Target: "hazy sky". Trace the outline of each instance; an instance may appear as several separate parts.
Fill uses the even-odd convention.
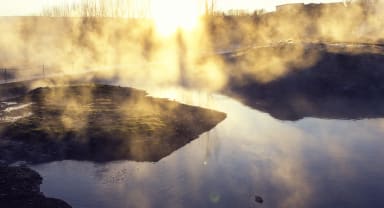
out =
[[[79,0],[0,0],[1,5],[0,8],[0,15],[5,16],[19,15],[23,15],[38,14],[44,6],[58,4],[63,4],[61,3],[66,2],[81,1]],[[268,10],[272,10],[276,5],[295,2],[302,2],[306,3],[315,2],[317,3],[322,2],[336,2],[342,0],[217,0],[217,8],[224,10],[227,10],[232,8],[237,9],[243,9],[254,10],[260,8],[264,8]],[[152,0],[155,1],[163,1],[161,0]],[[184,0],[176,0],[180,2]]]

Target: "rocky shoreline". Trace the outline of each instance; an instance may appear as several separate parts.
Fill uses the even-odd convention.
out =
[[[25,166],[13,167],[8,166],[0,165],[0,207],[8,208],[71,208],[71,206],[65,202],[61,200],[53,198],[49,198],[45,196],[40,190],[40,185],[42,182],[42,177],[38,173],[31,169]]]

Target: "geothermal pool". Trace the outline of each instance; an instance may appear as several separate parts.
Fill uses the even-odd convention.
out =
[[[95,163],[83,161],[62,161],[31,166],[43,176],[42,190],[46,196],[63,199],[75,208],[180,207],[258,207],[280,208],[291,207],[301,208],[340,207],[384,207],[384,201],[382,197],[384,191],[384,167],[382,161],[384,154],[384,119],[341,120],[322,118],[306,118],[296,121],[284,121],[276,119],[268,114],[244,105],[240,102],[224,95],[182,90],[178,88],[156,90],[146,89],[150,94],[157,97],[164,97],[189,104],[207,107],[227,113],[227,118],[212,130],[203,134],[198,138],[156,163],[128,161],[118,161],[107,163]],[[256,201],[256,196],[264,199],[262,204]]]

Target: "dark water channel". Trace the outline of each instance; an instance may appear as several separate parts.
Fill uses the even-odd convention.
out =
[[[177,88],[158,90],[147,90],[154,96],[174,99],[185,103],[207,107],[227,113],[227,118],[211,131],[204,134],[156,163],[128,161],[117,161],[103,164],[81,161],[62,161],[32,166],[45,178],[41,190],[48,196],[63,199],[76,208],[179,207],[264,207],[276,208],[293,207],[299,208],[342,207],[384,207],[384,166],[382,160],[384,154],[384,119],[377,118],[373,119],[362,118],[358,120],[349,120],[344,115],[342,121],[322,113],[322,118],[312,118],[306,114],[304,118],[293,121],[281,120],[265,112],[251,108],[232,98],[223,95],[184,91]],[[256,196],[262,197],[263,204],[256,202]]]

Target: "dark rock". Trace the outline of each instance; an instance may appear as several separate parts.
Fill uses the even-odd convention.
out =
[[[255,197],[255,201],[258,203],[263,203],[264,201],[262,197],[257,195]]]
[[[0,207],[9,208],[68,208],[72,207],[62,200],[50,198],[45,197],[40,191],[40,185],[42,182],[42,177],[36,172],[25,166],[18,167],[14,167],[0,166]]]

